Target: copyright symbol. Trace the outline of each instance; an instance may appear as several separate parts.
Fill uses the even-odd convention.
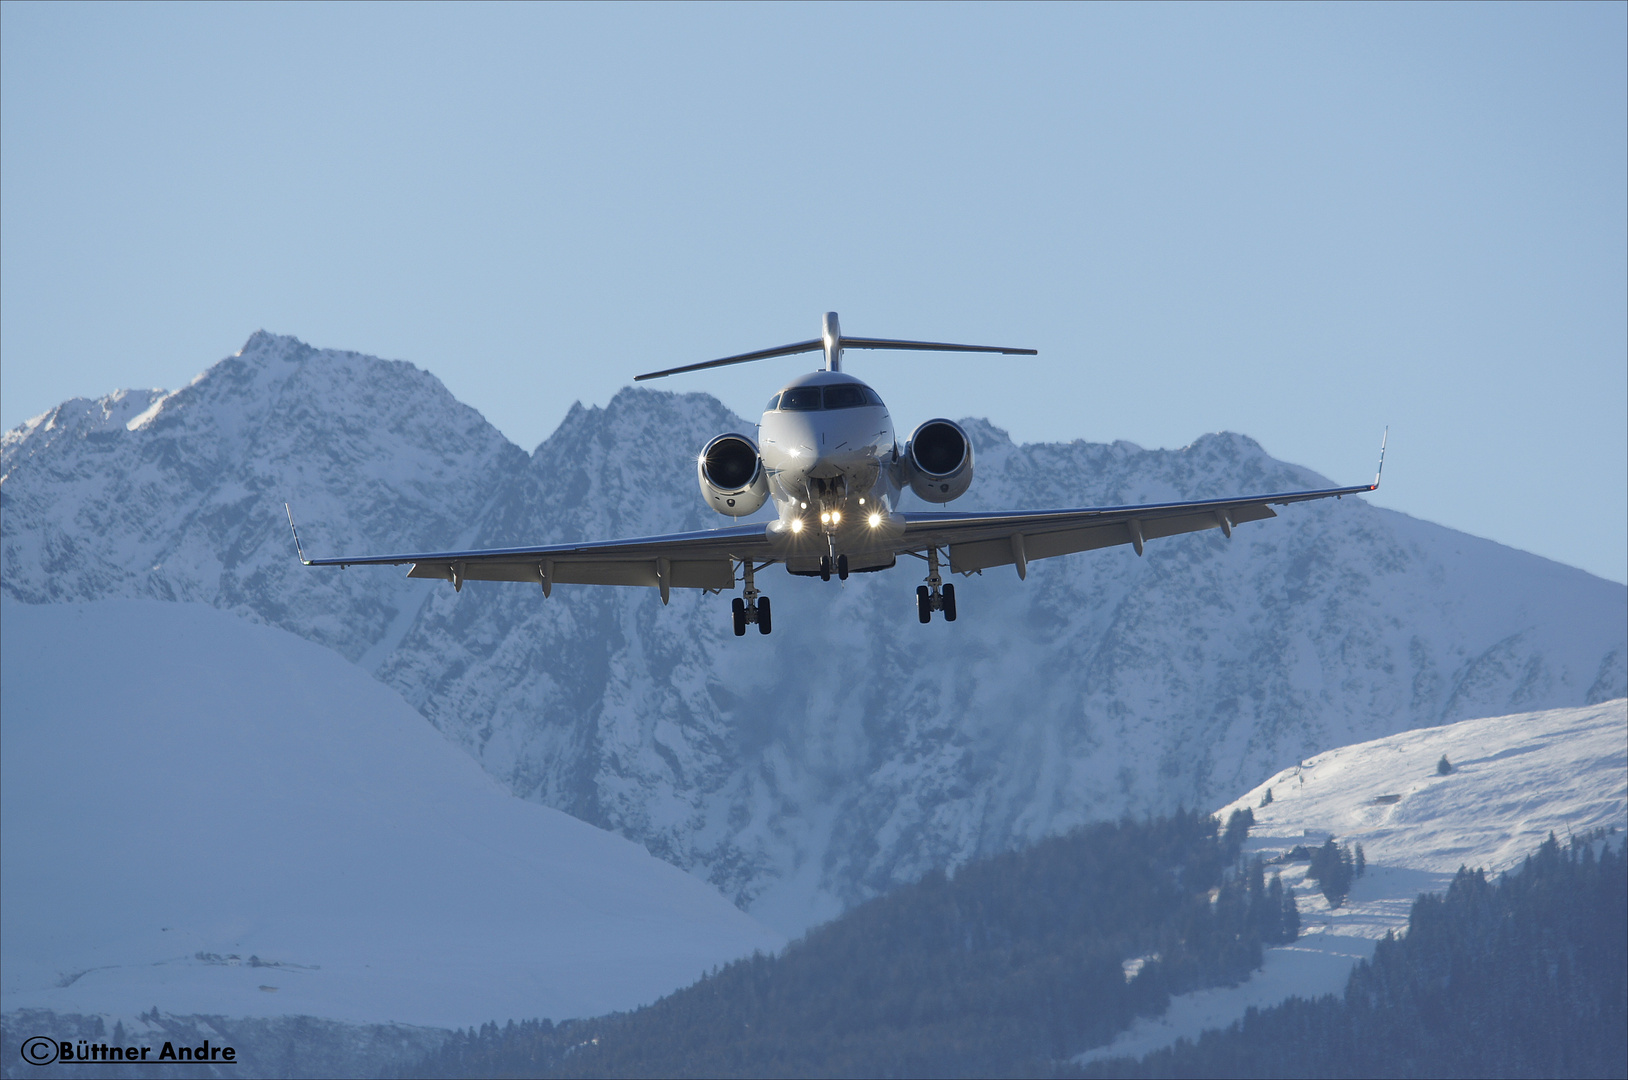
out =
[[[21,1049],[21,1055],[25,1061],[37,1066],[43,1066],[53,1063],[58,1059],[59,1049],[56,1041],[45,1037],[38,1036],[30,1038],[23,1043]]]

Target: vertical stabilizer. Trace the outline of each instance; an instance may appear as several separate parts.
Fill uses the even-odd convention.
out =
[[[823,320],[822,342],[825,358],[825,371],[840,371],[841,357],[843,344],[837,312],[825,312]]]

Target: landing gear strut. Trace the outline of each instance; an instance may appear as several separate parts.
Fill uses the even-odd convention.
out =
[[[917,604],[919,621],[924,624],[931,622],[932,611],[942,611],[946,621],[953,622],[957,616],[954,584],[943,583],[940,573],[938,549],[929,547],[927,559],[929,566],[927,583],[917,587]]]
[[[733,628],[735,636],[745,636],[747,625],[755,623],[762,635],[768,635],[772,628],[770,599],[761,595],[755,586],[755,568],[750,560],[744,560],[742,564],[744,575],[743,597],[734,598],[732,604]]]

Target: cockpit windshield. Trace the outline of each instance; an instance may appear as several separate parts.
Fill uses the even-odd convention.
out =
[[[781,395],[778,392],[773,395],[765,407],[763,412],[771,412],[777,409]]]
[[[827,385],[824,389],[824,405],[826,409],[838,409],[877,405],[882,405],[880,398],[868,387],[852,384]]]
[[[780,396],[780,409],[790,411],[806,411],[817,410],[821,408],[821,397],[820,388],[815,386],[788,389]]]
[[[772,411],[776,408],[787,411],[810,411],[824,409],[840,409],[869,406],[880,406],[884,403],[873,390],[866,386],[854,384],[838,384],[823,387],[811,386],[788,389],[771,401],[767,411]]]

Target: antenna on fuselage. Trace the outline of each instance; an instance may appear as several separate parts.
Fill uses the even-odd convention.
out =
[[[1038,355],[1035,349],[890,339],[849,337],[842,335],[837,313],[828,312],[824,315],[821,338],[638,375],[635,382],[693,371],[807,352],[824,351],[826,371],[840,371],[842,353],[846,349],[867,349],[996,353],[1012,355]]]

